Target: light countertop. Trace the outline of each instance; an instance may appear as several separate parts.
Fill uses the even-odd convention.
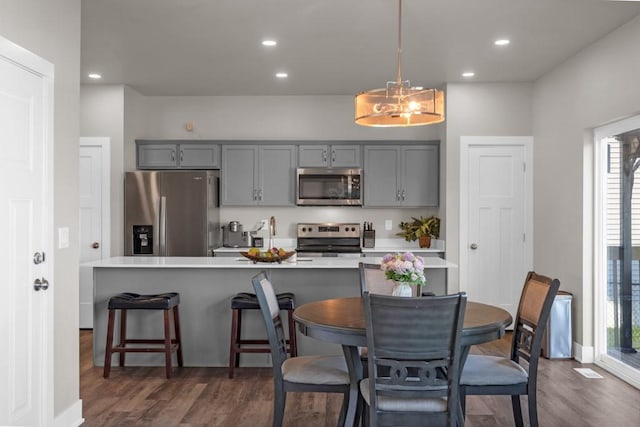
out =
[[[445,249],[445,244],[444,240],[440,240],[432,239],[430,248],[420,248],[417,241],[413,242],[407,242],[403,239],[395,238],[380,238],[375,240],[375,248],[361,248],[362,253],[390,253],[410,251],[417,253],[444,253]],[[290,250],[295,250],[296,244],[296,239],[274,239],[273,243],[275,247],[281,247]],[[238,253],[241,251],[245,251],[249,248],[235,248],[221,247],[214,250],[214,252],[223,253]],[[265,240],[265,247],[269,244]]]
[[[369,257],[365,258],[353,257],[297,257],[296,262],[284,261],[280,264],[276,263],[256,263],[240,257],[164,257],[128,256],[126,257],[114,257],[83,264],[83,266],[98,268],[187,268],[191,269],[206,268],[255,269],[356,269],[360,261],[379,265],[382,257]],[[438,257],[425,257],[425,269],[436,269],[457,268],[457,265]]]

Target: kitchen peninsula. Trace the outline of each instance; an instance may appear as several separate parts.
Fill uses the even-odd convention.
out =
[[[270,270],[276,292],[294,292],[297,306],[312,301],[340,297],[359,296],[359,283],[358,262],[380,263],[380,257],[302,257],[298,256],[296,262],[268,263],[255,263],[240,257],[116,257],[85,264],[93,268],[94,298],[94,364],[101,367],[104,362],[104,349],[106,340],[107,304],[110,297],[121,292],[148,294],[176,291],[181,294],[180,313],[185,366],[226,366],[228,362],[231,311],[230,298],[238,292],[253,292],[250,279],[261,270]],[[128,337],[162,337],[161,323],[158,319],[159,313],[150,311],[138,311],[128,316]],[[446,270],[457,266],[439,257],[426,257],[425,262],[425,273],[428,283],[425,289],[440,294],[446,293]],[[299,354],[341,354],[340,347],[299,335]],[[258,311],[246,313],[243,323],[243,336],[248,337],[265,337],[265,331]],[[136,353],[127,355],[127,365],[163,365],[163,355]],[[270,366],[269,354],[242,355],[241,366]]]

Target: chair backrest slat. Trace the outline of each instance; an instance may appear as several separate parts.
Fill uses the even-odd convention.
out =
[[[263,319],[265,323],[268,338],[271,351],[274,375],[281,377],[281,365],[287,358],[287,350],[285,332],[279,312],[279,307],[276,295],[268,275],[263,271],[252,278],[252,282],[260,307]]]
[[[536,373],[539,356],[541,351],[542,339],[552,306],[560,284],[558,280],[537,274],[529,271],[522,291],[515,322],[511,351],[511,359],[517,362],[521,356],[528,362],[530,375]]]

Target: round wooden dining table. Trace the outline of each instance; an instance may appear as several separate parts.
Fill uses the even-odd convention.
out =
[[[301,333],[310,337],[332,343],[341,344],[350,374],[350,390],[345,425],[350,426],[355,425],[356,420],[358,396],[358,384],[362,377],[363,370],[358,350],[358,346],[366,346],[366,338],[363,299],[358,297],[322,300],[304,304],[295,309],[293,316]],[[490,305],[467,301],[461,340],[462,361],[466,360],[471,345],[479,344],[498,339],[504,336],[505,328],[512,323],[512,317],[506,310]]]

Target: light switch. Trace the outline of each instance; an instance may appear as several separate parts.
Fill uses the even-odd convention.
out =
[[[59,249],[68,248],[69,246],[69,228],[67,227],[60,227],[58,230],[58,247]]]
[[[390,219],[386,219],[384,225],[385,223],[385,230],[389,231],[392,230],[392,220]]]

